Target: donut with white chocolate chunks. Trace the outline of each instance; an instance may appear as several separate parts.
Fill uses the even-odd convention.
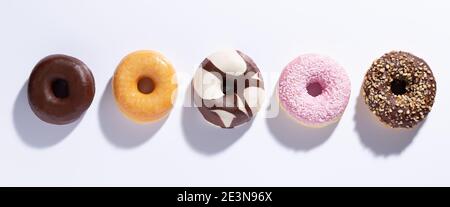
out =
[[[216,52],[207,57],[201,64],[194,76],[192,82],[194,101],[200,112],[209,123],[222,128],[233,128],[241,125],[251,120],[259,110],[264,100],[264,83],[260,71],[252,59],[240,51],[228,49]]]

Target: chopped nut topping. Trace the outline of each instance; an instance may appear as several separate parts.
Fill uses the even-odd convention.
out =
[[[386,54],[374,61],[371,67],[366,74],[364,79],[363,88],[364,99],[370,110],[383,122],[394,128],[411,128],[426,117],[430,111],[435,99],[436,91],[436,83],[431,70],[425,61],[409,53],[395,51]]]

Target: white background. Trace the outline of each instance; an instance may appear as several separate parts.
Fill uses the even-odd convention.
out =
[[[0,186],[242,186],[450,186],[450,142],[448,122],[450,99],[448,91],[450,83],[450,4],[446,1],[394,1],[388,0],[364,1],[242,1],[238,0],[216,1],[116,1],[0,0],[0,93]],[[208,54],[225,47],[237,48],[249,55],[265,73],[267,94],[270,99],[278,74],[286,64],[298,55],[312,52],[331,56],[345,67],[352,81],[352,94],[346,110],[339,124],[323,129],[304,129],[282,115],[272,119],[266,119],[264,109],[251,124],[232,130],[217,129],[204,123],[196,109],[181,107],[189,80],[199,64]],[[380,126],[358,100],[359,90],[364,75],[374,59],[391,50],[402,50],[410,52],[426,60],[436,76],[438,89],[434,107],[423,126],[410,131],[396,131]],[[172,61],[180,75],[180,81],[177,105],[166,120],[152,125],[136,125],[127,120],[117,111],[108,82],[121,58],[128,53],[140,49],[153,49],[161,52]],[[63,53],[79,58],[91,68],[96,81],[96,95],[90,108],[79,122],[66,126],[52,126],[39,121],[30,110],[26,98],[26,82],[32,68],[41,58],[53,53]]]

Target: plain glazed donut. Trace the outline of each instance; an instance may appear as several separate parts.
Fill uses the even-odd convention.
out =
[[[436,94],[436,81],[430,68],[425,61],[407,52],[399,52],[395,51],[386,54],[374,61],[372,65],[365,75],[362,91],[365,102],[373,114],[378,117],[381,122],[393,128],[412,128],[425,118],[432,108]]]
[[[323,127],[338,120],[344,112],[349,100],[351,89],[350,81],[344,69],[336,62],[330,58],[313,54],[308,54],[297,57],[285,67],[280,76],[278,86],[278,99],[282,108],[292,117],[303,125],[311,127]]]
[[[205,120],[214,125],[223,128],[233,128],[241,125],[251,120],[259,110],[264,99],[264,85],[262,77],[259,70],[254,62],[245,54],[237,50],[228,49],[214,53],[204,59],[194,76],[192,83],[194,94],[194,101]]]
[[[71,123],[80,117],[89,107],[93,100],[95,92],[95,82],[91,72],[87,66],[81,61],[73,57],[62,55],[50,55],[39,61],[32,71],[29,78],[28,85],[28,100],[31,108],[38,118],[48,123],[60,125]]]
[[[177,83],[175,70],[169,61],[160,53],[152,51],[136,51],[123,58],[115,71],[112,83],[114,98],[121,112],[127,117],[137,123],[151,122],[156,121],[166,116],[172,108],[177,94]]]

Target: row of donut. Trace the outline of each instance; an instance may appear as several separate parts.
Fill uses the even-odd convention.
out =
[[[264,82],[259,69],[250,57],[238,50],[227,49],[213,53],[202,61],[192,80],[191,86],[194,103],[198,110],[209,123],[222,128],[234,128],[251,120],[259,110],[264,100]],[[374,115],[383,123],[393,128],[411,128],[424,119],[431,110],[436,94],[436,81],[430,68],[424,60],[406,52],[392,51],[375,60],[365,75],[361,91],[365,102]],[[284,68],[279,78],[276,90],[280,106],[293,118],[303,125],[314,127],[323,127],[338,120],[345,111],[351,92],[350,80],[344,68],[331,58],[314,54],[306,54],[296,58]],[[173,106],[177,92],[176,72],[168,59],[158,52],[142,50],[134,52],[124,57],[115,70],[112,83],[114,97],[118,107],[125,116],[138,123],[157,121],[167,115]],[[28,83],[28,98],[31,109],[40,119],[46,122],[59,125],[71,123],[77,119],[89,108],[95,93],[94,78],[90,70],[81,60],[65,55],[50,55],[39,61],[32,71]]]

